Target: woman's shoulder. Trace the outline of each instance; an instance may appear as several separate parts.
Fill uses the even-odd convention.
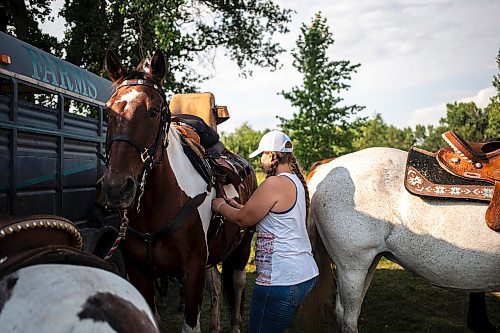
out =
[[[291,185],[290,180],[292,180],[288,177],[276,176],[271,176],[267,178],[262,182],[261,187],[268,188],[278,188],[287,187]]]
[[[278,176],[269,176],[261,183],[260,187],[265,187],[274,186],[277,184],[279,184],[280,180]]]

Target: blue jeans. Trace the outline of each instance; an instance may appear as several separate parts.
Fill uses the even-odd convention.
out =
[[[284,332],[287,328],[298,308],[303,300],[311,291],[317,282],[317,277],[296,285],[286,286],[270,286],[254,285],[250,308],[249,329],[249,333],[275,333]]]

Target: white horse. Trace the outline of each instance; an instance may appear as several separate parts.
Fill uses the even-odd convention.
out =
[[[140,293],[127,281],[117,275],[101,269],[91,267],[60,264],[40,264],[23,268],[0,278],[0,332],[38,332],[42,333],[63,332],[104,332],[109,333],[114,332],[127,333],[138,332],[157,333],[159,330],[150,307]]]
[[[337,274],[337,294],[335,300],[335,315],[340,332],[357,332],[360,309],[378,262],[382,255],[395,262],[434,285],[473,292],[479,292],[500,290],[500,234],[488,228],[484,219],[487,205],[480,203],[422,199],[407,192],[403,184],[407,152],[389,148],[371,148],[340,157],[318,168],[309,183],[311,198],[311,215],[327,251],[336,266]]]

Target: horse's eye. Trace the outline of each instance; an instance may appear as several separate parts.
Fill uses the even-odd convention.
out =
[[[157,116],[159,114],[160,110],[159,108],[155,107],[154,107],[150,109],[150,115],[153,117]]]

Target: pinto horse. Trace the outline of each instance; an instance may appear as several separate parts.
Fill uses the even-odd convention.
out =
[[[337,286],[335,298],[335,315],[338,328],[342,332],[357,332],[361,306],[379,260],[384,256],[431,283],[438,286],[472,292],[469,302],[468,327],[477,332],[489,332],[495,329],[489,322],[485,311],[479,313],[471,308],[474,303],[484,310],[484,292],[500,290],[500,234],[488,228],[484,220],[487,205],[475,202],[442,201],[428,200],[410,194],[403,185],[407,152],[390,148],[370,148],[342,156],[318,168],[308,183],[311,197],[311,217],[320,237],[317,250],[320,272],[319,287],[324,277],[331,280],[330,259],[336,264]],[[313,314],[310,323],[319,322],[313,315],[320,315],[323,311],[304,309],[306,314]],[[326,289],[316,288],[313,292],[323,296],[327,295]],[[309,305],[317,305],[318,300],[313,293]],[[324,286],[333,286],[330,282]]]
[[[42,333],[63,332],[112,332],[131,333],[135,332],[158,333],[159,329],[151,309],[144,298],[131,283],[115,273],[112,266],[100,258],[88,252],[81,251],[83,235],[68,219],[52,215],[36,215],[22,217],[0,218],[0,282],[0,332],[38,332]]]
[[[231,314],[232,332],[239,332],[241,322],[242,295],[245,284],[245,267],[249,257],[252,234],[252,230],[241,229],[233,223],[222,223],[221,228],[225,237],[216,237],[207,245],[207,233],[212,216],[211,201],[216,195],[211,181],[206,181],[197,171],[184,152],[181,134],[171,123],[171,116],[161,83],[166,71],[163,54],[157,49],[149,63],[144,61],[135,70],[126,72],[117,57],[111,52],[107,52],[105,61],[106,67],[116,89],[107,103],[108,117],[107,150],[107,169],[103,177],[102,188],[107,206],[120,210],[122,215],[122,235],[126,232],[126,240],[121,243],[129,279],[139,290],[154,309],[155,279],[174,276],[183,285],[185,306],[183,332],[200,332],[199,314],[201,306],[207,264],[214,265],[222,261],[224,289],[233,295]],[[238,197],[243,204],[257,187],[254,170],[244,181],[245,192]],[[217,322],[211,331],[220,331]],[[239,241],[239,245],[235,246],[233,240]]]

